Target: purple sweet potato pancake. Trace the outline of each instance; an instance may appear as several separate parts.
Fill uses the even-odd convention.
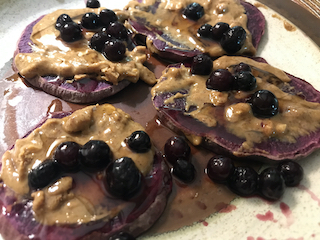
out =
[[[119,215],[109,220],[98,220],[84,224],[70,225],[55,225],[49,226],[41,224],[34,219],[32,208],[32,201],[28,198],[18,201],[9,188],[2,184],[0,188],[0,205],[3,211],[0,217],[0,231],[4,239],[15,239],[19,240],[34,239],[62,240],[85,239],[103,239],[108,240],[109,237],[121,231],[127,232],[136,237],[151,227],[162,213],[166,205],[167,197],[171,190],[172,185],[171,178],[168,168],[161,155],[157,153],[155,153],[153,167],[149,174],[145,178],[145,187],[138,197],[124,203],[133,205],[131,211],[125,212],[120,212]],[[50,115],[36,127],[40,127],[48,118],[63,118],[71,113],[61,112]],[[32,132],[30,131],[26,136]]]
[[[25,79],[28,83],[37,88],[41,89],[46,92],[50,94],[70,102],[77,103],[85,103],[98,102],[98,101],[113,95],[120,91],[129,85],[130,81],[124,79],[117,84],[116,85],[106,81],[98,81],[94,79],[86,78],[70,83],[63,80],[56,76],[42,76],[44,77],[37,76],[37,77]],[[32,32],[33,26],[43,18],[42,16],[27,26],[19,39],[17,48],[14,54],[15,57],[19,53],[31,53],[32,51],[30,36]],[[13,64],[14,70],[17,70],[15,65]]]
[[[156,54],[163,58],[173,62],[184,62],[189,60],[193,57],[202,51],[195,49],[191,49],[175,40],[174,38],[167,35],[159,28],[151,24],[154,24],[143,18],[137,17],[129,17],[129,22],[134,30],[138,33],[147,36],[152,42],[152,44],[157,50]],[[252,45],[257,49],[265,30],[265,19],[263,15],[258,8],[247,2],[241,0],[240,2],[245,9],[248,21],[247,22],[247,27],[250,32],[252,36]],[[157,1],[151,6],[146,11],[154,13],[159,6],[160,2]],[[159,39],[158,35],[159,36],[163,39]]]
[[[153,104],[157,108],[159,117],[165,125],[174,130],[188,135],[202,137],[201,145],[210,150],[219,154],[225,154],[242,158],[248,158],[261,161],[292,159],[299,159],[308,155],[320,147],[320,129],[313,131],[306,135],[298,137],[294,143],[284,142],[274,138],[270,138],[266,141],[259,143],[255,143],[253,147],[250,151],[243,150],[241,147],[245,140],[234,135],[227,131],[225,127],[219,124],[215,127],[209,127],[203,123],[192,117],[184,114],[185,110],[185,98],[181,98],[175,99],[174,103],[166,104],[163,102],[174,95],[178,92],[166,92],[153,97]],[[320,92],[315,89],[312,85],[304,80],[286,73],[291,81],[286,85],[281,88],[283,92],[298,96],[302,99],[311,102],[320,103]],[[255,58],[256,61],[266,63],[265,59],[259,58]],[[180,91],[183,95],[187,92]],[[223,116],[223,110],[219,113]],[[179,65],[172,65],[175,67],[179,67]],[[159,81],[164,81],[167,79],[163,79]]]

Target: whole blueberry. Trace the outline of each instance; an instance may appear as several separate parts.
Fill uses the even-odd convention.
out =
[[[230,189],[237,194],[241,196],[251,196],[256,193],[256,192],[258,188],[258,175],[256,171],[250,167],[246,167],[238,166],[240,167],[235,167],[234,172],[232,173],[228,179],[228,184]]]
[[[284,194],[285,188],[285,183],[280,171],[276,168],[272,167],[269,167],[261,172],[259,176],[259,188],[261,195],[265,198],[269,200],[279,200],[282,196]]]
[[[116,160],[109,165],[106,170],[106,178],[105,183],[107,191],[113,196],[119,198],[124,199],[128,199],[132,197],[141,189],[142,185],[142,174],[136,166],[132,159],[128,157],[123,157]]]
[[[191,20],[197,21],[198,20],[204,15],[204,8],[198,3],[194,2],[190,4],[184,9],[183,14],[185,17]]]

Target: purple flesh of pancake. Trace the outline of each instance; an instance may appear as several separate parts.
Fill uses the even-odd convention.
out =
[[[163,58],[175,62],[183,62],[188,60],[201,52],[195,49],[188,49],[184,46],[177,42],[169,36],[163,33],[162,30],[150,25],[146,20],[141,18],[140,19],[129,19],[129,22],[131,25],[138,33],[149,37],[153,44],[155,48],[160,52],[156,53]],[[262,13],[256,7],[251,4],[244,1],[240,1],[245,8],[248,20],[247,27],[252,35],[252,42],[254,47],[257,48],[265,29],[265,19]],[[159,2],[156,1],[154,5],[150,7],[150,12],[154,11],[158,8]],[[157,38],[157,34],[171,44],[178,47],[178,48],[169,46],[167,43]],[[180,48],[186,48],[182,50]]]
[[[67,101],[75,103],[87,103],[96,102],[105,98],[113,95],[120,91],[130,84],[129,80],[124,80],[120,81],[117,85],[104,81],[98,81],[94,79],[90,79],[88,78],[73,82],[74,83],[68,83],[56,76],[44,76],[42,77],[38,76],[30,79],[25,79],[28,83],[37,88],[41,89],[46,92]],[[37,22],[41,20],[42,16],[27,26],[21,36],[20,40],[19,40],[17,49],[14,56],[20,53],[31,53],[32,49],[30,45],[32,42],[30,39],[33,27]],[[15,66],[13,67],[16,71]]]
[[[174,95],[176,93],[168,92],[154,97],[153,102],[158,111],[159,116],[163,123],[173,130],[181,132],[185,134],[203,137],[201,145],[210,150],[219,154],[225,154],[233,156],[234,154],[238,157],[248,157],[262,161],[273,160],[298,159],[306,156],[320,147],[320,129],[305,136],[299,137],[295,143],[285,143],[273,138],[261,143],[256,143],[249,153],[241,149],[242,142],[246,141],[226,131],[225,127],[219,125],[216,127],[209,127],[190,116],[184,115],[185,99],[181,98],[177,99],[174,104],[169,106],[164,104],[164,100]],[[320,93],[307,82],[291,75],[287,74],[291,80],[288,84],[295,89],[281,89],[285,92],[292,94],[298,95],[307,101],[320,103]],[[257,61],[266,62],[263,58],[256,58]]]
[[[144,190],[136,197],[128,201],[121,202],[126,205],[129,204],[131,211],[121,211],[119,215],[109,220],[99,220],[83,224],[71,225],[58,225],[48,226],[41,224],[34,219],[32,208],[32,202],[29,198],[16,204],[16,199],[3,184],[0,188],[0,205],[4,210],[0,216],[0,231],[4,239],[30,239],[31,235],[35,239],[61,240],[66,239],[70,240],[77,239],[103,239],[108,240],[109,237],[120,231],[128,232],[134,236],[138,236],[151,227],[156,220],[160,217],[166,205],[168,195],[171,191],[172,184],[171,177],[166,164],[159,153],[154,156],[154,163],[153,168],[145,178]],[[69,114],[61,112],[48,117],[61,118]],[[39,127],[46,121],[44,120],[37,126]]]

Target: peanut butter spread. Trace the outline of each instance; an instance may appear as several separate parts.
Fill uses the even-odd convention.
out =
[[[109,145],[114,159],[126,156],[132,158],[139,170],[145,175],[149,173],[152,167],[154,156],[154,148],[145,153],[136,153],[130,150],[124,141],[132,132],[144,129],[141,125],[133,121],[129,115],[111,105],[106,104],[102,105],[90,106],[77,111],[70,115],[61,119],[50,118],[40,127],[36,129],[25,138],[17,140],[13,149],[6,152],[2,158],[2,163],[1,176],[3,183],[15,192],[17,196],[23,197],[27,197],[30,193],[28,182],[28,172],[46,159],[52,159],[54,151],[59,144],[66,141],[73,141],[83,145],[90,140],[100,140],[104,141]],[[113,200],[113,204],[108,204],[104,190],[100,189],[100,185],[86,183],[89,176],[83,173],[81,177],[74,175],[75,179],[70,175],[64,176],[53,184],[30,194],[33,201],[33,210],[38,221],[47,225],[67,223],[79,223],[92,221],[100,219],[108,219],[114,217],[123,208],[121,200]],[[73,184],[81,183],[79,188],[73,189]],[[89,193],[84,197],[83,192]]]
[[[157,31],[153,31],[157,38],[166,42],[170,47],[172,44],[162,37],[166,36],[179,43],[181,50],[192,50],[196,49],[202,52],[209,53],[213,58],[227,54],[222,48],[219,43],[201,38],[197,36],[197,31],[201,25],[207,23],[213,26],[219,22],[229,23],[230,27],[241,26],[247,31],[246,39],[244,44],[237,54],[255,54],[255,49],[252,44],[252,36],[247,27],[247,16],[244,7],[236,0],[188,0],[184,1],[178,0],[165,0],[161,1],[155,0],[142,0],[141,2],[135,1],[130,1],[126,8],[129,12],[131,18],[137,21],[140,21],[145,18],[146,28],[155,28],[164,33],[160,36]],[[197,2],[204,8],[205,14],[203,17],[196,21],[189,20],[183,17],[182,10],[188,5],[193,2]],[[157,53],[158,51],[152,44],[152,39],[147,38],[147,46],[152,51]]]
[[[270,138],[275,138],[283,142],[294,143],[298,137],[307,135],[320,128],[320,104],[304,100],[299,96],[287,93],[281,90],[293,88],[287,83],[291,81],[284,72],[265,63],[261,63],[244,57],[232,57],[224,56],[213,61],[213,70],[224,68],[232,71],[233,66],[242,62],[250,65],[257,82],[257,88],[252,91],[226,91],[220,92],[216,90],[211,90],[206,88],[206,81],[209,76],[193,75],[190,73],[190,69],[183,65],[179,68],[173,67],[164,70],[163,74],[158,83],[152,89],[152,97],[170,92],[175,94],[165,100],[164,104],[169,106],[174,103],[174,99],[184,98],[186,102],[184,114],[191,116],[210,127],[223,126],[231,133],[245,140],[241,147],[249,151],[255,143],[259,143],[267,140]],[[279,102],[279,113],[273,117],[269,118],[258,118],[253,116],[250,103],[239,99],[245,99],[255,92],[262,89],[268,90],[274,94]],[[199,137],[196,142],[199,143]]]
[[[55,29],[55,23],[58,17],[63,13],[67,14],[72,18],[74,22],[80,22],[82,15],[88,12],[94,12],[99,13],[101,9],[96,9],[87,8],[83,9],[59,10],[44,16],[34,27],[30,38],[34,44],[31,45],[33,53],[20,53],[15,56],[15,64],[21,75],[27,78],[32,78],[37,76],[56,75],[62,77],[78,80],[85,78],[92,78],[107,81],[116,84],[120,81],[126,79],[132,82],[137,82],[139,78],[149,84],[154,84],[156,81],[154,74],[143,65],[147,58],[146,53],[146,48],[142,46],[137,47],[131,51],[127,50],[125,58],[119,62],[113,62],[108,60],[100,53],[90,48],[88,44],[94,32],[90,31],[83,31],[84,39],[71,43],[67,43],[61,40],[59,31]]]

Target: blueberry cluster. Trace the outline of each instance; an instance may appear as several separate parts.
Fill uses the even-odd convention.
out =
[[[206,82],[207,89],[222,91],[231,91],[233,90],[250,91],[254,90],[257,86],[256,79],[252,73],[251,68],[249,65],[242,62],[232,67],[232,73],[227,69],[218,69],[212,72],[213,62],[209,56],[205,54],[199,54],[194,57],[191,66],[191,73],[199,75],[210,75]],[[259,90],[252,94],[252,95],[248,101],[250,103],[252,111],[255,116],[259,118],[269,118],[275,116],[279,111],[279,105],[278,100],[275,95],[271,92],[267,90]]]
[[[91,140],[82,146],[75,142],[69,141],[63,142],[56,148],[52,159],[45,160],[35,168],[29,172],[28,177],[29,185],[31,189],[41,189],[47,186],[54,181],[58,179],[64,174],[77,172],[81,170],[83,171],[92,173],[105,170],[105,185],[108,192],[113,196],[124,199],[127,199],[131,197],[141,189],[142,183],[142,175],[131,158],[127,157],[122,157],[112,162],[112,154],[110,148],[106,142],[98,140]],[[150,137],[143,131],[136,131],[129,136],[126,140],[128,147],[133,151],[139,153],[148,151],[151,147]]]
[[[219,42],[222,48],[229,54],[233,54],[239,51],[242,47],[245,41],[246,37],[246,32],[241,26],[237,26],[230,28],[229,24],[222,22],[218,22],[213,26],[207,23],[201,26],[200,27],[197,32],[199,37],[207,39],[213,41]]]
[[[285,190],[285,186],[291,187],[296,186],[299,184],[303,177],[303,168],[297,163],[290,160],[281,161],[276,167],[269,167],[265,169],[259,174],[252,168],[247,166],[239,166],[235,167],[231,159],[224,156],[216,156],[211,158],[208,162],[206,171],[208,176],[212,181],[228,185],[229,189],[238,195],[247,197],[259,194],[264,198],[270,200],[277,200],[281,198]]]
[[[97,51],[102,53],[106,58],[112,61],[118,61],[122,60],[125,56],[126,50],[126,43],[124,42],[128,40],[128,30],[122,23],[118,22],[118,18],[114,11],[107,9],[102,9],[99,14],[92,12],[85,13],[82,17],[80,24],[75,23],[67,14],[63,14],[59,16],[57,20],[55,25],[56,29],[60,31],[60,36],[62,40],[69,43],[77,41],[83,38],[83,34],[82,33],[83,29],[91,31],[97,31],[92,37],[89,43],[89,47]],[[88,0],[87,4],[90,2]]]
[[[250,91],[254,90],[257,86],[256,81],[256,79],[252,73],[249,65],[242,63],[239,64],[239,65],[234,68],[234,72],[232,74],[229,70],[225,69],[218,69],[212,72],[206,82],[206,87],[209,89],[221,91],[237,90],[246,91]]]
[[[164,151],[166,159],[173,166],[172,171],[173,175],[174,175],[183,182],[186,183],[191,183],[195,178],[195,169],[194,165],[190,162],[190,148],[188,144],[185,140],[185,139],[181,137],[173,136],[167,140],[164,147]]]

